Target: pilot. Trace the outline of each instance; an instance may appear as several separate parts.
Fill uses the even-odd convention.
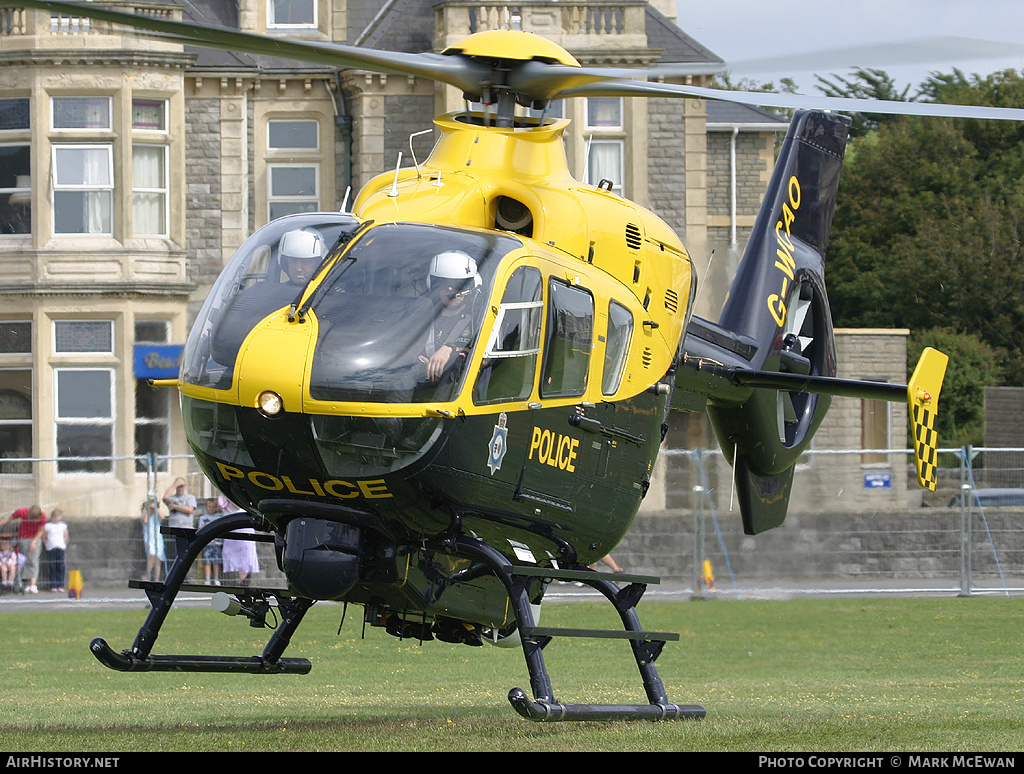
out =
[[[471,306],[469,298],[481,284],[475,260],[464,251],[450,250],[439,253],[431,259],[427,283],[430,294],[438,307],[426,349],[426,355],[419,358],[426,367],[428,381],[439,381],[446,370],[464,357],[472,343]]]
[[[292,285],[305,286],[312,277],[326,254],[324,237],[317,231],[310,228],[293,230],[285,233],[279,243],[279,260]]]

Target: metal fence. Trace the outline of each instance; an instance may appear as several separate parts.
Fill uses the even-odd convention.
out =
[[[938,491],[926,494],[915,485],[911,452],[904,450],[809,451],[797,469],[790,512],[783,526],[757,536],[744,535],[731,484],[731,468],[719,452],[667,449],[662,452],[655,483],[637,519],[613,555],[628,571],[648,573],[686,584],[696,593],[734,593],[738,595],[865,592],[930,592],[954,594],[1015,594],[1024,590],[1024,449],[968,448],[941,450]],[[114,473],[62,478],[56,471],[57,459],[3,460],[4,470],[0,476],[0,515],[36,502],[41,487],[50,494],[43,508],[61,507],[73,531],[67,568],[81,569],[87,579],[118,584],[143,575],[146,563],[138,520],[140,504],[148,492],[161,497],[176,475],[183,475],[198,501],[218,494],[190,457],[89,458]],[[280,579],[272,546],[260,545],[261,581]],[[990,500],[991,490],[1005,490],[1003,500]],[[962,495],[983,492],[982,500]]]
[[[986,593],[1009,594],[1024,591],[1024,449],[968,448],[941,450],[939,484],[934,493],[918,488],[910,450],[829,450],[808,452],[796,469],[790,511],[783,526],[753,537],[744,534],[732,485],[731,468],[718,451],[666,450],[662,456],[668,460],[663,504],[646,505],[614,556],[625,567],[687,582],[698,594],[710,589],[741,594],[877,592],[933,592],[965,595]],[[975,492],[981,499],[964,495]]]

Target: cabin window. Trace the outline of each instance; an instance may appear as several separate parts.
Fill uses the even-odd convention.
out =
[[[549,300],[547,332],[543,373],[540,391],[542,397],[580,396],[586,391],[592,343],[594,308],[593,298],[589,292],[552,279],[549,286]]]
[[[608,322],[602,389],[604,395],[611,395],[616,392],[621,382],[624,366],[633,328],[633,320],[632,315],[627,308],[612,300],[609,305]]]
[[[474,399],[477,404],[506,400],[519,400],[528,398],[532,392],[535,377],[537,356],[540,352],[541,328],[543,315],[542,276],[536,268],[521,267],[514,272],[505,289],[483,358],[481,369],[474,388]]]

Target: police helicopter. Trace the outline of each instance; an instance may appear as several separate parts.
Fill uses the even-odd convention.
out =
[[[508,696],[517,712],[533,721],[700,718],[703,707],[670,703],[654,662],[676,634],[643,630],[635,608],[653,577],[602,574],[588,569],[622,540],[641,505],[672,410],[707,412],[733,472],[745,532],[754,535],[784,522],[796,466],[835,395],[909,403],[920,484],[935,488],[935,417],[947,357],[927,349],[907,386],[839,379],[823,267],[849,122],[835,110],[864,109],[856,100],[719,91],[647,80],[670,72],[583,67],[561,47],[530,33],[504,30],[478,33],[440,54],[395,53],[332,43],[274,38],[67,3],[26,0],[23,6],[81,14],[189,43],[436,79],[461,89],[469,102],[494,105],[493,111],[453,113],[436,118],[437,143],[424,162],[382,174],[364,187],[348,212],[300,214],[275,220],[254,233],[226,265],[194,323],[176,381],[188,440],[202,471],[240,510],[198,530],[170,530],[180,551],[164,583],[134,582],[147,591],[152,607],[132,646],[119,652],[97,638],[91,651],[107,667],[124,671],[218,671],[260,674],[308,673],[309,660],[283,656],[310,605],[324,599],[361,607],[364,623],[405,639],[518,647],[525,656],[532,695],[516,687]],[[600,186],[585,185],[570,175],[561,139],[567,120],[521,115],[516,105],[543,109],[552,99],[579,95],[688,96],[796,108],[754,229],[718,321],[693,315],[697,274],[683,243],[658,216]],[[213,598],[216,608],[263,626],[271,610],[279,622],[259,656],[160,655],[152,649],[192,563],[209,542],[247,527],[274,546],[287,589],[225,588]],[[561,702],[555,695],[542,651],[554,639],[575,635],[628,640],[648,701],[623,705]],[[582,631],[540,626],[541,604],[552,580],[578,581],[597,589],[619,613],[621,631]],[[871,111],[1021,120],[1024,111],[871,101]]]

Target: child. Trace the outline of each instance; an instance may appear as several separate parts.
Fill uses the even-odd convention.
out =
[[[160,531],[160,522],[167,517],[160,511],[160,504],[157,500],[155,495],[150,494],[141,506],[140,517],[145,548],[147,556],[147,573],[146,580],[155,581],[161,581],[161,572],[166,560],[163,535]]]
[[[9,539],[4,538],[0,543],[0,578],[2,578],[2,587],[4,592],[12,591],[17,576],[18,568],[18,558],[13,549],[13,546]]]
[[[220,586],[220,575],[222,560],[222,539],[217,539],[205,546],[202,552],[204,568],[205,585],[211,585]],[[205,513],[201,514],[198,521],[198,529],[202,528],[222,515],[216,498],[210,498],[205,501]]]
[[[44,527],[45,533],[44,540],[51,592],[64,592],[65,566],[65,558],[69,540],[69,530],[67,524],[62,521],[62,510],[58,508],[52,511],[49,520]]]

